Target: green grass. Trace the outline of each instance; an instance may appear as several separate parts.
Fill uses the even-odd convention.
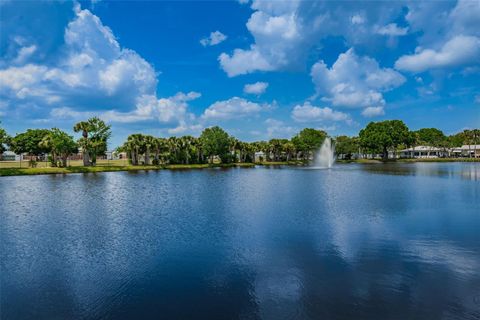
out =
[[[0,161],[0,168],[29,168],[29,161],[24,160],[22,161]],[[97,160],[96,166],[128,166],[128,160]],[[68,167],[83,167],[83,160],[68,160]],[[37,161],[37,168],[45,168],[50,167],[50,163],[43,161]]]
[[[252,163],[236,163],[232,164],[180,164],[159,166],[147,165],[149,166],[144,165],[134,166],[130,165],[126,166],[112,166],[102,165],[93,167],[73,166],[64,168],[52,167],[22,168],[0,168],[0,176],[34,175],[55,174],[86,173],[88,173],[122,171],[132,171],[155,170],[160,170],[167,169],[176,170],[181,169],[185,170],[194,169],[199,169],[219,167],[253,167],[256,165]]]

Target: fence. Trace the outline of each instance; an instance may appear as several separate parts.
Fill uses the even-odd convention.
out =
[[[0,168],[27,168],[31,166],[28,160],[6,161],[2,160],[0,163]],[[124,158],[126,159],[115,160],[101,159],[97,159],[96,166],[124,166],[128,165],[128,159]],[[74,159],[70,159],[70,157],[67,161],[67,166],[83,166],[83,160]],[[52,167],[50,162],[45,160],[36,162],[36,167],[39,168]]]

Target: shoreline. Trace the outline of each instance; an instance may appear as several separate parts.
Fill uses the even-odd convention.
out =
[[[66,167],[22,168],[0,168],[0,177],[5,176],[43,175],[56,174],[91,173],[111,172],[142,171],[175,170],[193,170],[215,168],[253,168],[257,166],[301,166],[304,164],[299,161],[291,161],[287,162],[269,162],[247,163],[217,164],[177,164],[156,166],[152,165],[146,165],[132,166],[133,165],[122,166],[115,165],[109,166],[96,166],[92,167],[74,166]],[[356,163],[359,164],[374,164],[397,163],[438,162],[480,162],[480,158],[438,158],[436,159],[401,159],[385,161],[374,159],[338,160],[335,163],[342,164]]]

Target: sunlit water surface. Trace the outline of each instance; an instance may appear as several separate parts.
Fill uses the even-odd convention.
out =
[[[472,163],[419,163],[384,165],[337,165],[327,170],[308,170],[294,167],[216,170],[127,172],[17,177],[5,177],[0,180],[1,319],[398,319],[480,319],[480,165]]]

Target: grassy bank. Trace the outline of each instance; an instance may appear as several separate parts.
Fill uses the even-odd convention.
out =
[[[72,166],[64,168],[49,167],[31,168],[0,168],[0,176],[34,175],[55,174],[86,173],[108,172],[123,171],[134,171],[157,170],[162,170],[166,169],[175,170],[188,170],[193,169],[216,168],[243,167],[254,167],[256,164],[248,163],[238,163],[234,164],[195,164],[185,165],[181,164],[158,166],[151,165],[147,166],[103,166],[88,167]]]
[[[93,167],[71,166],[65,168],[51,167],[23,168],[0,168],[0,176],[36,175],[55,174],[86,173],[125,171],[166,170],[186,170],[212,168],[251,167],[260,166],[266,166],[305,165],[302,161],[287,161],[283,162],[270,162],[248,163],[220,164],[178,164],[158,166],[148,165],[141,165],[137,166],[127,165],[102,165]],[[338,160],[337,163],[355,163],[368,164],[391,163],[436,162],[480,162],[480,158],[438,158],[436,159],[403,159],[391,160],[384,162],[377,159]]]

